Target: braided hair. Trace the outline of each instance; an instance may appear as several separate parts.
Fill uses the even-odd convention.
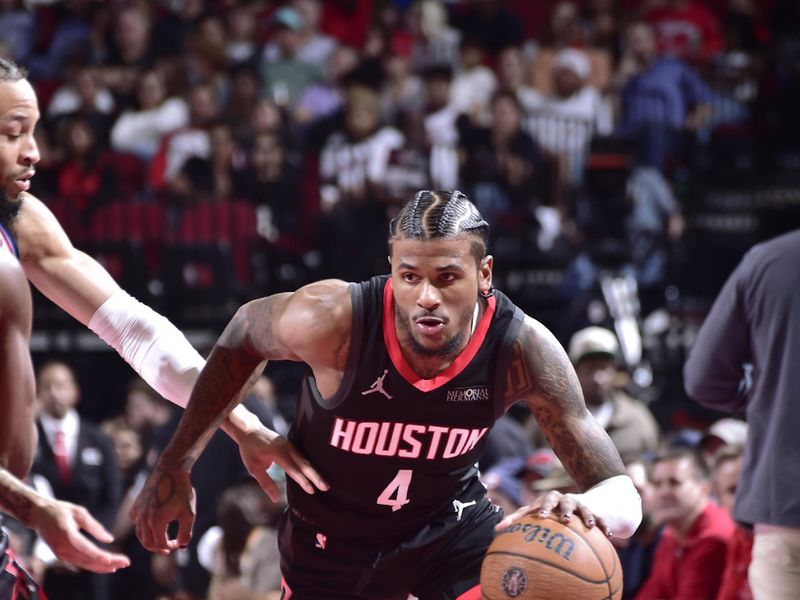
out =
[[[479,262],[485,255],[488,243],[489,226],[473,203],[460,191],[436,190],[438,191],[422,190],[417,193],[413,199],[405,204],[389,223],[389,245],[396,238],[424,240],[455,237],[461,235],[466,235],[474,239],[471,252]]]
[[[0,57],[0,82],[9,82],[14,83],[26,78],[27,74],[26,70],[10,60]]]

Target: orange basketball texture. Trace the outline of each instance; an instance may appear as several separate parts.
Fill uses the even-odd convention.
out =
[[[552,519],[527,516],[498,533],[488,549],[482,565],[481,574],[482,597],[489,600],[619,600],[622,595],[623,574],[615,548],[599,528],[588,529],[576,515],[566,524]]]

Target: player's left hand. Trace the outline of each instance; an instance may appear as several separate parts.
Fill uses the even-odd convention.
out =
[[[580,517],[587,528],[598,527],[609,537],[611,534],[603,519],[594,515],[587,507],[582,504],[571,494],[566,494],[556,491],[550,491],[537,498],[532,504],[524,506],[505,518],[496,526],[495,530],[499,531],[511,525],[523,517],[530,515],[542,518],[551,518],[567,524],[576,514]]]
[[[273,463],[277,463],[291,479],[295,481],[306,493],[313,494],[316,489],[327,491],[330,487],[320,474],[289,440],[260,424],[237,438],[242,460],[249,472],[256,480],[264,492],[276,503],[281,500],[281,491],[266,471]]]
[[[135,524],[137,538],[147,550],[161,554],[167,554],[178,548],[185,548],[190,540],[196,512],[196,499],[188,471],[178,468],[170,469],[158,462],[137,497],[130,512],[131,518]],[[178,521],[179,526],[177,538],[173,540],[168,539],[167,529],[172,521]]]

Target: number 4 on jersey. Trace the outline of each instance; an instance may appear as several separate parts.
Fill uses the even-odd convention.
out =
[[[390,506],[393,512],[399,510],[405,505],[409,503],[408,492],[413,472],[413,470],[407,469],[400,469],[395,477],[387,486],[379,496],[377,500],[377,504]]]

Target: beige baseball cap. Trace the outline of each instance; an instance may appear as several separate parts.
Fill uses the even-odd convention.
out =
[[[580,330],[575,333],[570,340],[568,352],[569,357],[573,364],[577,364],[582,359],[591,355],[608,355],[615,358],[619,351],[619,345],[616,337],[614,333],[606,328],[595,326],[591,326]]]

